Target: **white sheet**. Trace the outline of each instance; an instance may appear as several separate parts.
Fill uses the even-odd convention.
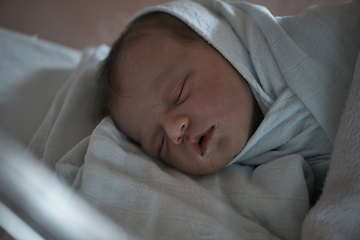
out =
[[[75,50],[39,39],[18,33],[0,27],[0,106],[0,128],[12,135],[26,147],[45,116],[58,89],[66,80],[80,59],[80,51]]]

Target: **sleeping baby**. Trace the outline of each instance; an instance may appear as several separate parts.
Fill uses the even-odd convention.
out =
[[[136,142],[140,144],[144,151],[151,156],[159,159],[187,173],[199,175],[211,173],[219,170],[226,166],[239,153],[262,120],[263,116],[247,82],[243,78],[223,56],[185,24],[176,18],[165,13],[152,13],[143,16],[135,21],[126,33],[116,42],[110,55],[104,65],[102,74],[105,90],[107,94],[108,111],[119,129]]]
[[[360,37],[356,29],[360,14],[350,4],[339,7],[319,7],[309,10],[298,16],[283,18],[275,18],[266,9],[244,2],[230,4],[220,1],[179,1],[147,9],[136,16],[113,46],[109,55],[103,63],[99,76],[100,105],[103,115],[110,115],[118,128],[141,147],[150,156],[161,160],[186,173],[197,175],[213,173],[235,162],[244,164],[259,165],[287,155],[298,154],[311,165],[315,174],[315,183],[321,187],[327,171],[337,127],[347,95],[358,50]]]

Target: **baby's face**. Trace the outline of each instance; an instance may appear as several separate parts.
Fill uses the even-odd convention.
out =
[[[135,141],[141,144],[144,151],[152,157],[160,159],[186,173],[197,175],[208,174],[219,170],[226,166],[242,149],[254,131],[254,113],[257,105],[248,84],[242,77],[222,55],[211,46],[204,41],[194,41],[190,43],[181,43],[154,31],[126,50],[121,72],[120,89],[121,94],[112,104],[110,111],[116,125],[126,134]]]

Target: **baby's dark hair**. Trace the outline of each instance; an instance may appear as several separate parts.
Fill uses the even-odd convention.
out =
[[[202,39],[196,32],[180,20],[170,14],[159,12],[155,12],[141,16],[133,21],[124,31],[119,38],[115,41],[107,58],[103,62],[98,72],[97,87],[97,99],[98,103],[96,115],[101,118],[110,115],[109,105],[110,105],[111,94],[120,94],[121,89],[118,89],[116,82],[120,80],[118,74],[115,73],[121,66],[121,55],[127,47],[127,46],[143,35],[137,33],[141,32],[141,31],[153,28],[158,29],[165,30],[166,36],[171,37],[181,42],[189,42]]]

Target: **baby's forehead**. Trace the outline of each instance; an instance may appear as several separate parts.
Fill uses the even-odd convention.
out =
[[[124,45],[122,50],[119,54],[119,58],[118,62],[115,67],[116,71],[120,71],[120,76],[123,76],[125,72],[132,71],[136,71],[136,69],[148,62],[149,59],[158,60],[162,52],[163,52],[167,49],[166,47],[169,43],[169,39],[167,39],[163,32],[152,29],[148,29],[137,33],[129,37],[130,39]]]
[[[126,30],[123,33],[124,42],[131,41],[132,41],[140,37],[145,37],[146,35],[153,34],[164,34],[164,30],[170,31],[170,29],[166,29],[162,23],[161,21],[164,20],[160,17],[163,15],[152,14],[148,14],[140,17],[139,18],[134,20],[128,25]]]
[[[129,57],[133,55],[136,52],[141,52],[144,47],[149,44],[150,41],[155,38],[161,39],[166,37],[167,36],[166,31],[160,28],[154,27],[150,27],[152,28],[139,29],[129,30],[131,31],[127,32],[124,38],[122,45],[121,50],[118,54],[119,59],[118,66],[120,66],[129,59]],[[160,41],[159,41],[155,44],[159,45],[164,44]]]
[[[141,35],[144,33],[153,34],[161,34],[166,35],[180,41],[186,40],[187,41],[199,40],[203,38],[186,23],[179,18],[172,15],[168,13],[162,12],[152,12],[140,16],[135,19],[127,26],[127,30],[125,31],[125,35],[128,35],[130,38]]]

